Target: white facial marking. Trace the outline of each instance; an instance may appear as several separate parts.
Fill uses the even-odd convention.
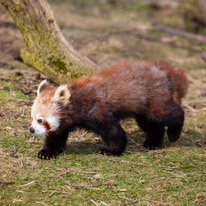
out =
[[[42,119],[43,121],[43,116],[42,118],[40,114],[36,114],[35,118],[37,119],[35,120]]]
[[[36,99],[35,99],[31,109],[31,116],[33,119],[35,109],[36,107]]]
[[[60,123],[59,124],[60,121],[58,116],[50,116],[46,118],[46,120],[49,124],[51,129],[50,130],[50,131],[54,131],[58,128]]]
[[[46,128],[42,125],[41,125],[36,121],[38,120],[33,119],[32,123],[32,127],[34,130],[34,135],[41,136],[45,136],[47,131],[46,132]]]

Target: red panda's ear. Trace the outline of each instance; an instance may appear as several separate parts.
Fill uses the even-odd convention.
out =
[[[39,85],[37,91],[37,96],[44,90],[48,89],[50,87],[47,81],[48,80],[43,80]]]
[[[71,95],[69,89],[68,90],[68,85],[62,85],[58,87],[54,95],[54,101],[60,101],[64,103],[65,104],[69,102],[69,99]]]

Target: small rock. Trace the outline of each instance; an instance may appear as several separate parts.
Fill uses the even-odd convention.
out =
[[[10,92],[10,89],[7,87],[3,87],[4,90],[8,92]]]
[[[196,198],[202,198],[202,194],[201,193],[197,193],[199,194],[196,194]]]
[[[92,177],[95,179],[100,179],[101,175],[102,174],[97,174]]]
[[[32,93],[32,90],[24,91],[22,89],[23,94],[27,95]]]
[[[18,95],[14,92],[12,92],[12,96],[14,96],[14,97]]]
[[[4,62],[0,62],[0,67],[5,68],[3,67],[8,67],[9,64]]]
[[[202,58],[206,63],[206,53],[205,50],[202,54]]]
[[[17,158],[19,157],[15,155],[15,152],[11,152],[10,154],[9,152],[9,156],[14,157],[12,158]]]
[[[12,129],[12,128],[8,126],[6,127],[4,128],[10,130]]]
[[[23,73],[22,73],[18,71],[16,73],[15,71],[15,76],[23,76]]]
[[[35,76],[35,80],[39,80],[41,78],[41,74],[39,73],[38,72]]]
[[[0,181],[0,188],[3,187],[7,186],[6,185],[6,184]]]
[[[3,187],[8,186],[6,185],[14,184],[14,182],[1,182],[0,180],[0,188]]]
[[[28,126],[24,124],[21,126],[25,129],[28,129]]]
[[[121,189],[118,191],[122,192],[126,192],[128,190],[125,189]]]

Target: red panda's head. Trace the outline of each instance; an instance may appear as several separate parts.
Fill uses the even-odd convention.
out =
[[[38,136],[44,136],[48,134],[48,132],[54,132],[59,129],[61,119],[60,112],[60,105],[59,103],[63,104],[67,104],[69,102],[70,94],[69,90],[67,85],[63,85],[58,87],[59,88],[54,88],[50,87],[50,86],[46,80],[45,80],[40,83],[40,84],[37,90],[37,96],[34,102],[31,110],[32,124],[30,128],[30,132],[33,133]]]

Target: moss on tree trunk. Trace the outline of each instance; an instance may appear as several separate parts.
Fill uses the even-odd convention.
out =
[[[65,83],[73,79],[86,75],[91,75],[98,68],[95,64],[87,58],[79,54],[66,40],[62,34],[58,27],[52,11],[49,5],[46,0],[0,0],[0,2],[9,12],[15,22],[23,37],[25,44],[25,48],[21,49],[20,53],[21,57],[25,63],[34,67],[38,70],[43,73],[50,78],[55,82],[59,84]]]

